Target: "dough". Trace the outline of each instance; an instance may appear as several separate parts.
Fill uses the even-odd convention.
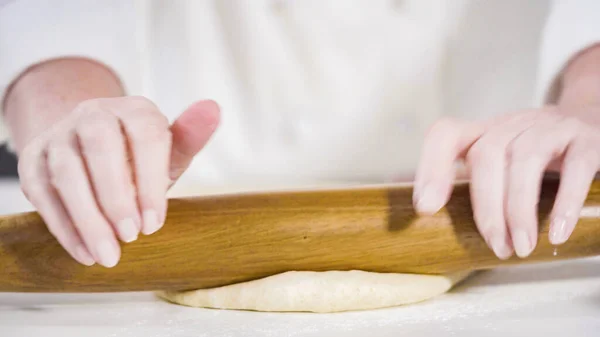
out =
[[[447,292],[452,286],[466,278],[471,272],[463,272],[446,275],[432,275],[377,273],[358,271],[297,272],[292,271],[257,280],[217,288],[178,292],[162,292],[157,295],[168,301],[186,306],[211,308],[277,312],[315,312],[322,313],[374,309],[409,304],[423,301]]]

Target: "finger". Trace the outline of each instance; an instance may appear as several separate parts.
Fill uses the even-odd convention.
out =
[[[142,234],[149,235],[159,230],[163,225],[167,209],[166,195],[169,179],[169,164],[171,145],[171,136],[168,121],[160,112],[153,103],[143,98],[131,100],[132,104],[124,113],[119,114],[128,142],[133,162],[135,182],[139,207],[142,215]]]
[[[516,254],[522,258],[529,256],[535,247],[537,240],[537,228],[538,224],[537,213],[537,200],[543,174],[546,163],[540,158],[532,158],[525,162],[521,161],[516,161],[510,165],[508,172],[509,180],[506,196],[506,216]]]
[[[79,235],[67,213],[58,195],[50,183],[45,158],[41,153],[37,153],[31,157],[25,155],[20,158],[18,168],[22,189],[27,198],[37,210],[44,220],[50,232],[64,248],[75,260],[84,265],[90,266],[95,264],[95,260],[89,252]]]
[[[415,180],[413,200],[415,208],[419,213],[431,214],[436,212],[445,205],[450,196],[455,175],[455,167],[457,159],[480,137],[483,131],[483,125],[478,123],[467,123],[449,119],[445,119],[436,123],[430,130],[425,139],[421,157],[415,176]]]
[[[175,121],[171,127],[172,139],[171,155],[169,173],[171,185],[177,180],[190,164],[194,157],[207,143],[214,132],[219,122],[220,109],[214,101],[200,101],[191,106]]]
[[[505,213],[515,250],[518,256],[522,258],[529,256],[537,244],[538,234],[538,227],[537,208],[543,175],[546,168],[555,156],[562,155],[573,134],[565,124],[555,119],[549,118],[524,132],[511,143],[509,150],[509,165],[507,178],[508,182],[505,198]]]
[[[97,201],[106,218],[109,220],[115,231],[123,242],[131,242],[137,239],[141,225],[133,181],[127,159],[127,152],[125,140],[118,120],[114,115],[97,113],[86,118],[75,128],[84,159],[92,182]]]
[[[50,143],[47,150],[47,162],[51,182],[58,194],[75,227],[89,250],[99,264],[109,268],[116,265],[120,257],[120,248],[110,225],[98,207],[94,195],[74,134],[68,134]]]
[[[513,254],[512,245],[507,228],[504,211],[506,151],[508,144],[518,135],[533,125],[535,119],[529,114],[522,114],[505,121],[490,129],[469,149],[466,157],[471,176],[470,187],[471,200],[474,218],[480,233],[497,257],[501,259],[507,259]]]
[[[504,188],[504,151],[494,151],[492,148],[485,148],[482,150],[477,150],[477,154],[469,155],[468,160],[471,170],[470,193],[474,219],[480,233],[497,257],[501,259],[507,259],[512,255],[512,251],[503,212]],[[501,147],[502,143],[496,146]]]
[[[552,212],[549,239],[552,244],[557,245],[563,244],[567,241],[574,229],[579,218],[580,213],[589,191],[590,186],[600,165],[600,160],[598,151],[584,141],[575,140],[567,148],[561,171],[560,185]]]
[[[440,189],[448,193],[440,193],[446,197],[446,201],[451,191],[451,182],[457,170],[461,178],[467,177],[455,161],[464,157],[472,145],[490,128],[519,116],[523,113],[515,113],[500,116],[483,122],[469,122],[461,121],[450,118],[441,119],[432,126],[427,135],[423,146],[421,158],[415,176],[415,193],[414,200],[417,205],[419,200],[427,204],[439,204],[433,207],[426,207],[437,211],[445,202],[427,202],[425,196],[432,195],[434,199],[439,193],[425,193],[424,190],[429,190],[428,186],[447,186]],[[444,182],[439,184],[429,182],[437,180]]]

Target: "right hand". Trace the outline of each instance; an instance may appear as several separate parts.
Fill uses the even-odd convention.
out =
[[[29,142],[21,152],[18,169],[23,192],[45,221],[49,230],[72,257],[84,265],[100,264],[106,267],[113,267],[118,263],[121,253],[118,239],[124,242],[131,242],[137,239],[139,232],[148,235],[160,229],[165,219],[167,206],[166,191],[185,170],[195,155],[208,141],[219,121],[219,108],[213,101],[203,101],[193,104],[171,125],[154,104],[145,98],[137,97],[120,97],[84,101],[63,119]]]

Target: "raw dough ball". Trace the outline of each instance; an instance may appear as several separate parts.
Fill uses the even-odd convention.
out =
[[[430,275],[378,273],[359,271],[301,272],[288,272],[257,280],[217,288],[180,292],[162,292],[157,295],[173,303],[194,307],[198,307],[276,312],[317,312],[322,313],[374,309],[420,302],[444,293],[454,285],[467,277],[471,272],[463,272],[446,275]]]

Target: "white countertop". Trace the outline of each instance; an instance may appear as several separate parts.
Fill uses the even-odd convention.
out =
[[[151,293],[97,294],[12,294],[0,293],[0,337],[43,336],[47,337],[94,336],[163,337],[246,336],[352,336],[395,336],[503,336],[598,336],[600,329],[600,258],[502,269],[477,274],[447,294],[420,304],[388,309],[335,314],[287,314],[225,311],[182,307],[159,301]],[[32,209],[14,183],[0,181],[0,214]]]

